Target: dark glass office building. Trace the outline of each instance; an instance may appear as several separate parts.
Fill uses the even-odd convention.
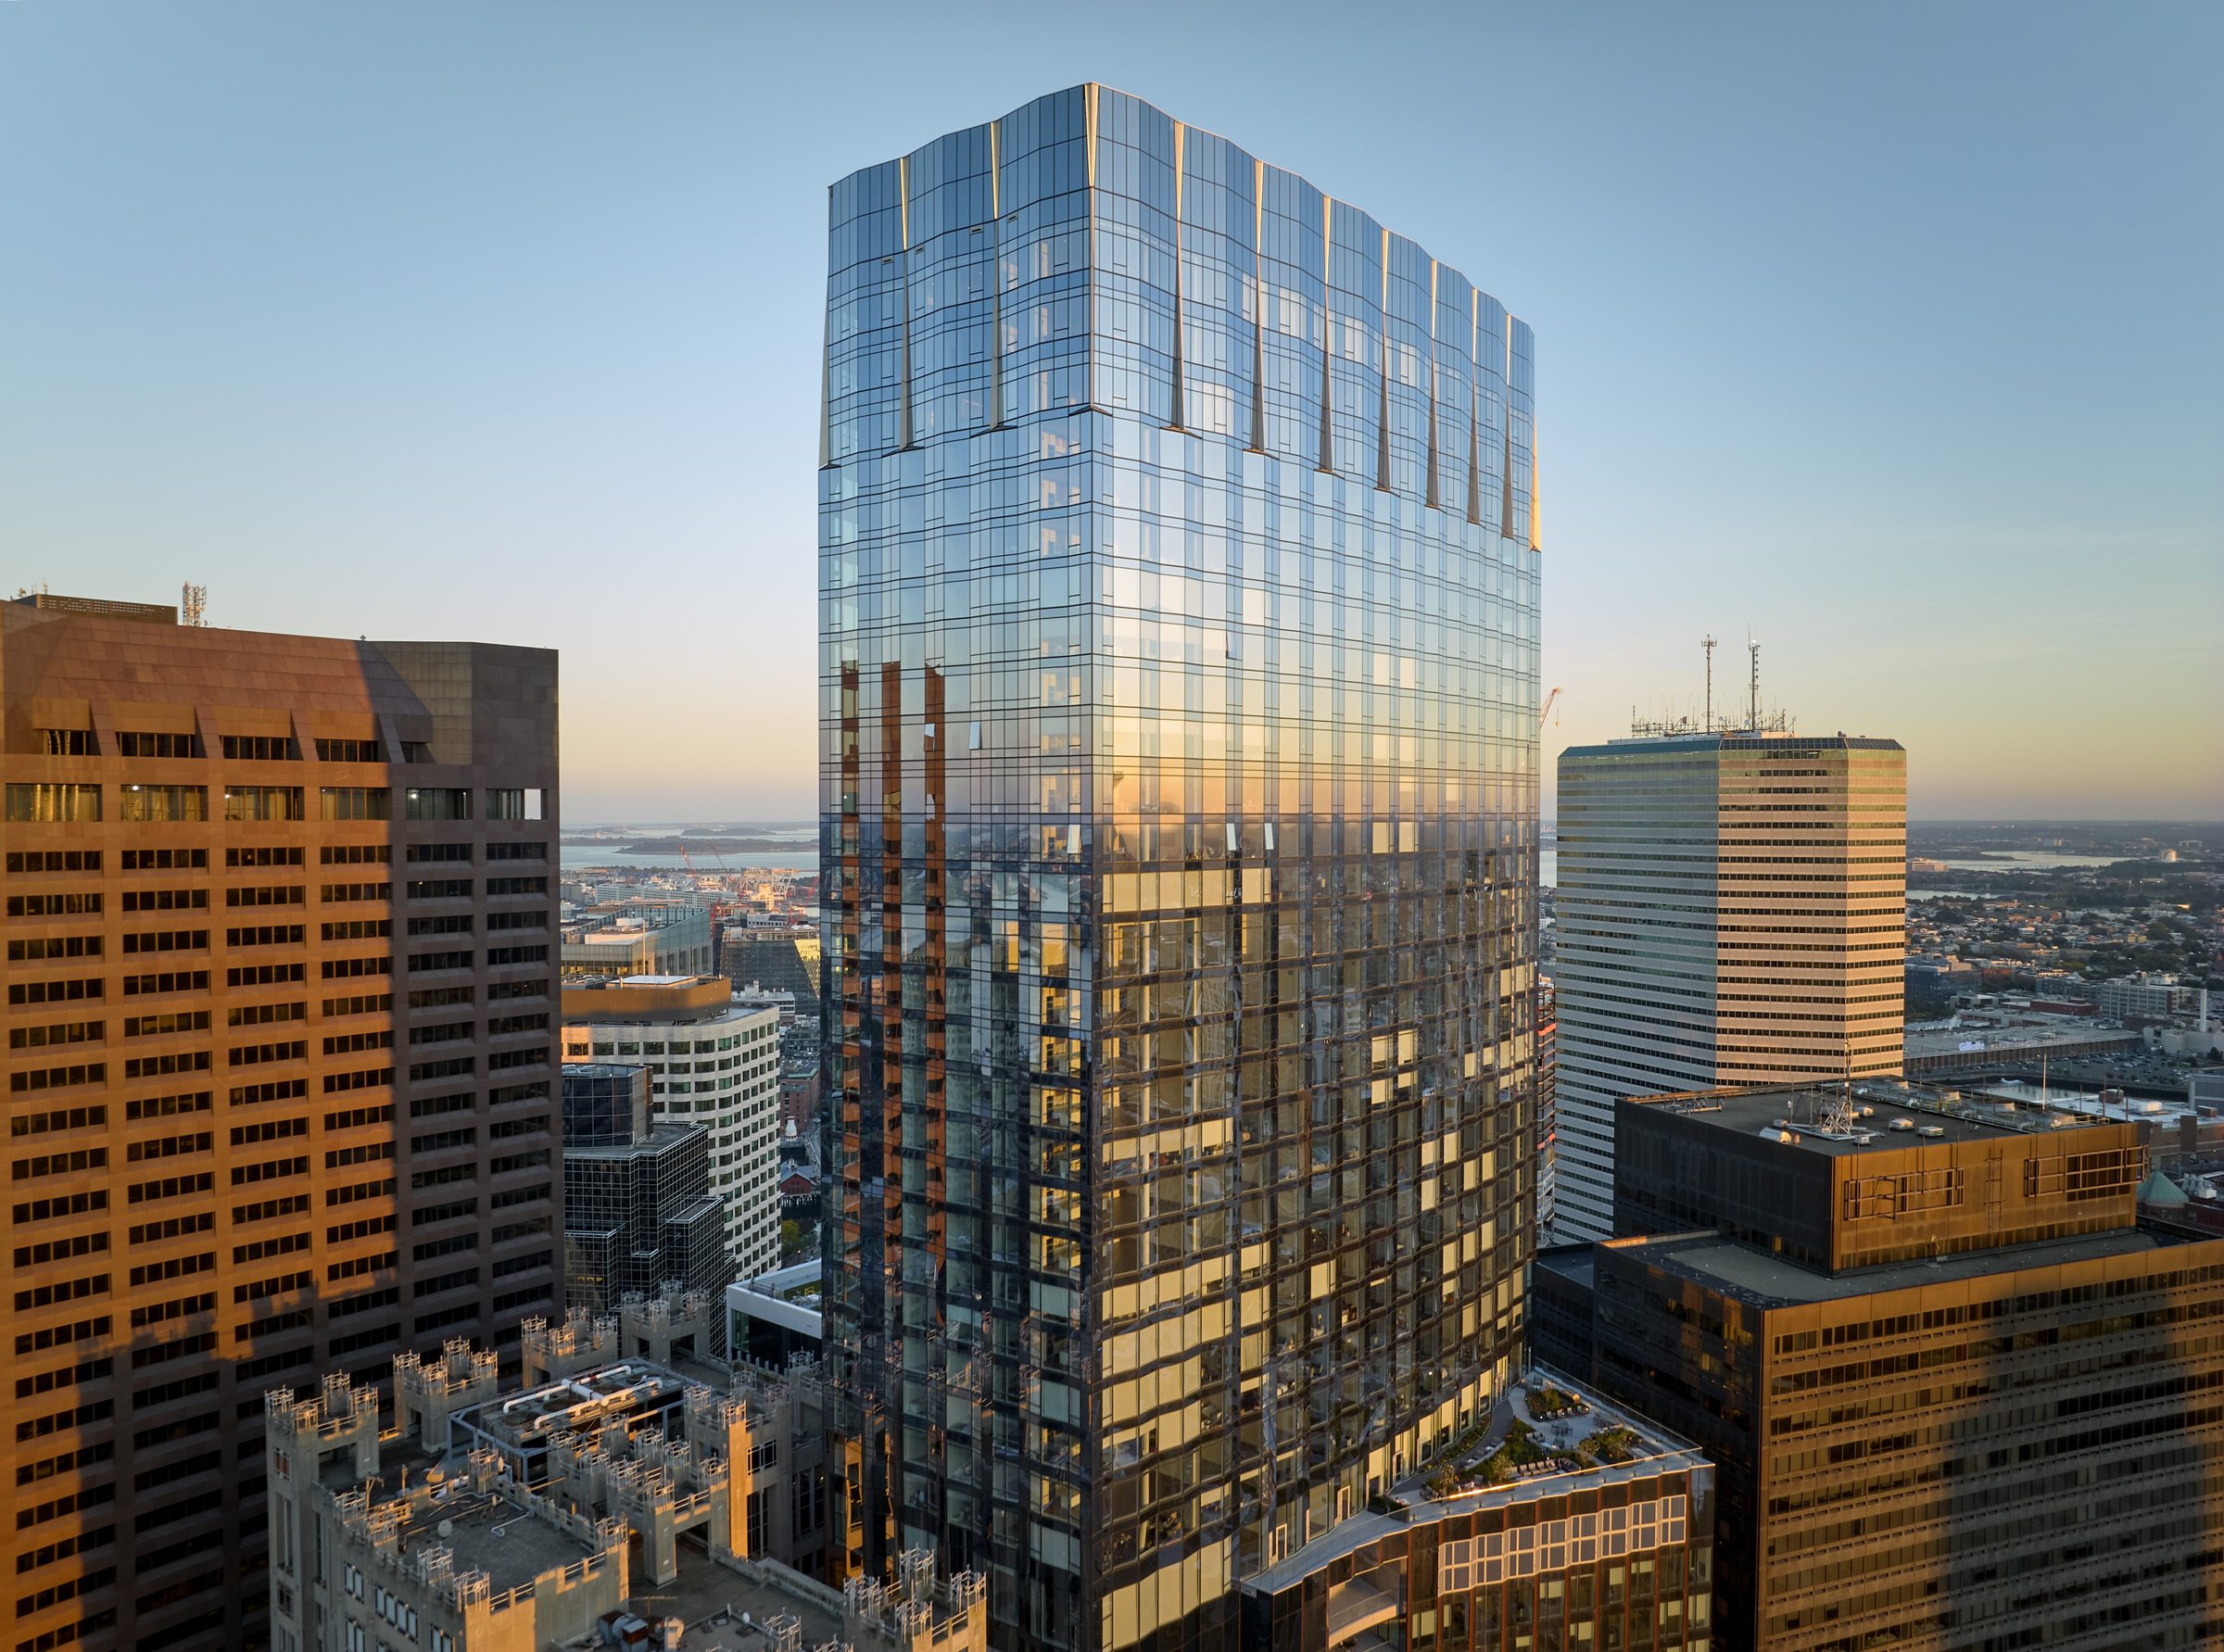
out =
[[[1453,268],[1308,183],[1117,91],[1085,84],[853,174],[831,190],[821,499],[828,1341],[851,1484],[846,1566],[879,1577],[908,1545],[987,1574],[996,1644],[1063,1648],[1232,1646],[1236,1585],[1324,1538],[1488,1409],[1517,1367],[1532,1209],[1539,549],[1529,330]]]
[[[651,1123],[648,1066],[568,1063],[562,1069],[567,1305],[613,1315],[626,1292],[652,1294],[668,1280],[694,1289],[715,1290],[733,1280],[735,1267],[727,1255],[724,1206],[711,1190],[711,1129],[660,1117]]]

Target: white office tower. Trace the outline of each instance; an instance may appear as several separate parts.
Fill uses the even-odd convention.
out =
[[[1575,1242],[1613,1237],[1614,1103],[1627,1096],[1898,1073],[1902,1063],[1905,873],[1905,750],[1894,740],[1717,731],[1640,738],[1570,749],[1559,758],[1557,1013],[1559,1242]]]

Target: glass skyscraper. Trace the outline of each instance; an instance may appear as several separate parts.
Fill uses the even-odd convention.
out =
[[[1517,1368],[1532,1205],[1539,566],[1529,330],[1453,269],[1307,183],[1125,95],[1084,84],[849,176],[831,189],[820,516],[829,1356],[849,1473],[848,1570],[878,1577],[909,1546],[987,1574],[998,1646],[1235,1647],[1243,1582],[1350,1519],[1483,1419]]]

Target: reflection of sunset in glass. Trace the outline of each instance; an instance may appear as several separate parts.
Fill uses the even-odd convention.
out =
[[[1025,1487],[1037,1598],[992,1606],[1029,1646],[1132,1645],[1338,1527],[1492,1412],[1515,1376],[1534,1204],[1538,599],[1530,331],[1451,268],[1304,182],[1106,87],[1066,92],[835,185],[821,480],[823,843],[830,877],[828,1071],[840,1073],[829,1350],[854,1400],[837,1421],[868,1509],[852,1562],[871,1574],[892,1542],[1005,1564],[998,1486]],[[1011,1459],[996,1400],[1027,1366],[1029,1432]]]

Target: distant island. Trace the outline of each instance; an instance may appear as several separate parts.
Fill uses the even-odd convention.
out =
[[[668,855],[681,853],[711,855],[732,853],[796,853],[815,856],[817,848],[814,841],[787,839],[676,837],[631,839],[616,841],[608,839],[567,837],[561,840],[567,846],[589,847],[606,850],[614,854],[651,854]]]

